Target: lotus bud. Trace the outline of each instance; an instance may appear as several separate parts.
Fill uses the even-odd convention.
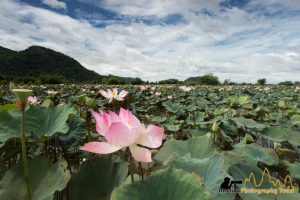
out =
[[[278,149],[281,148],[281,144],[276,142],[274,142],[274,149]]]
[[[281,100],[278,102],[278,106],[281,108],[286,109],[287,107],[287,102],[283,100]]]
[[[88,106],[93,108],[97,107],[97,102],[94,98],[86,97],[85,96],[86,105],[88,105]]]
[[[86,94],[82,94],[82,95],[77,96],[77,100],[81,103],[84,103],[86,98]]]
[[[215,121],[212,126],[212,130],[213,132],[217,132],[219,130],[219,126],[217,121]]]
[[[10,82],[9,88],[11,92],[13,89],[16,89],[16,87],[14,83]]]
[[[246,143],[250,143],[254,142],[254,140],[252,136],[248,134],[246,134],[244,138],[245,138],[246,142]]]

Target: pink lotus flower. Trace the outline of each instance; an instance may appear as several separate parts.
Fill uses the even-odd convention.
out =
[[[128,91],[122,90],[118,95],[118,89],[116,88],[112,89],[114,90],[108,89],[106,93],[104,90],[100,90],[100,94],[104,97],[110,99],[109,102],[110,104],[113,100],[114,99],[115,99],[119,101],[123,101],[125,96],[128,94]]]
[[[150,148],[156,148],[160,147],[162,143],[162,139],[164,130],[161,128],[154,125],[149,125],[147,128],[129,111],[122,108],[121,107],[119,115],[118,115],[110,110],[108,114],[101,110],[100,109],[100,113],[92,111],[92,114],[96,121],[96,128],[97,132],[105,138],[106,142],[90,142],[79,148],[82,150],[100,154],[108,154],[119,150],[125,147],[129,147],[130,150],[134,159],[139,162],[152,162],[151,153],[149,149],[138,146],[141,145]]]
[[[37,97],[28,96],[27,99],[28,102],[32,104],[37,104]]]
[[[139,86],[141,91],[143,91],[147,89],[147,87],[143,85],[142,85],[140,86]]]
[[[180,86],[179,89],[184,90],[182,91],[188,92],[192,90],[192,88],[190,87],[184,86]]]
[[[163,93],[159,92],[155,92],[156,97],[157,96],[159,96]]]

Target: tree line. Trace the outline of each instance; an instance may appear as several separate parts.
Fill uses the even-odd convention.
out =
[[[95,84],[118,85],[124,85],[129,84],[133,85],[148,84],[174,84],[183,85],[181,84],[190,85],[248,85],[252,83],[245,83],[247,82],[241,83],[233,82],[229,79],[225,79],[221,84],[218,77],[212,74],[207,74],[202,76],[194,77],[189,78],[184,81],[181,81],[177,79],[168,79],[155,82],[144,81],[140,78],[136,77],[137,78],[132,78],[120,77],[111,75],[105,76],[98,80],[94,80],[88,83]],[[11,81],[21,84],[52,84],[75,83],[80,83],[76,81],[71,81],[66,79],[62,76],[58,75],[42,75],[37,77],[33,76],[19,76],[15,77],[11,76],[0,76],[0,84],[7,84]],[[284,81],[277,84],[279,85],[292,86],[296,85],[300,85],[300,82]],[[267,81],[265,78],[257,79],[256,85],[267,85]]]

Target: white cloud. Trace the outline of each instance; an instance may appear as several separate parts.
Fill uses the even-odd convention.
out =
[[[66,10],[67,8],[66,3],[61,1],[55,0],[41,0],[42,3],[47,5],[53,8],[58,9],[62,9]]]
[[[240,82],[254,82],[259,78],[265,77],[271,82],[277,82],[289,79],[295,81],[300,81],[300,57],[298,53],[300,49],[300,34],[298,28],[300,24],[299,16],[288,18],[269,18],[236,8],[220,11],[218,5],[220,1],[205,1],[205,3],[195,0],[161,1],[121,1],[113,0],[102,3],[106,8],[129,16],[147,15],[157,17],[163,17],[170,14],[178,13],[182,14],[187,22],[173,25],[149,25],[142,23],[133,23],[129,25],[112,24],[102,28],[93,27],[88,21],[83,19],[79,20],[47,10],[13,1],[4,0],[0,6],[0,45],[13,49],[20,50],[32,45],[41,45],[64,53],[74,58],[88,68],[102,74],[113,74],[123,76],[138,76],[146,80],[157,80],[169,78],[177,78],[181,80],[190,77],[212,72],[219,76],[222,80],[227,79]],[[215,14],[213,16],[198,14],[194,11],[200,11],[205,8],[210,10]],[[99,4],[100,1],[88,0]]]

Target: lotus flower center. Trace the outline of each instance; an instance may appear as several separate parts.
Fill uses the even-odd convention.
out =
[[[117,95],[117,91],[113,91],[112,94],[113,97],[116,97]]]

